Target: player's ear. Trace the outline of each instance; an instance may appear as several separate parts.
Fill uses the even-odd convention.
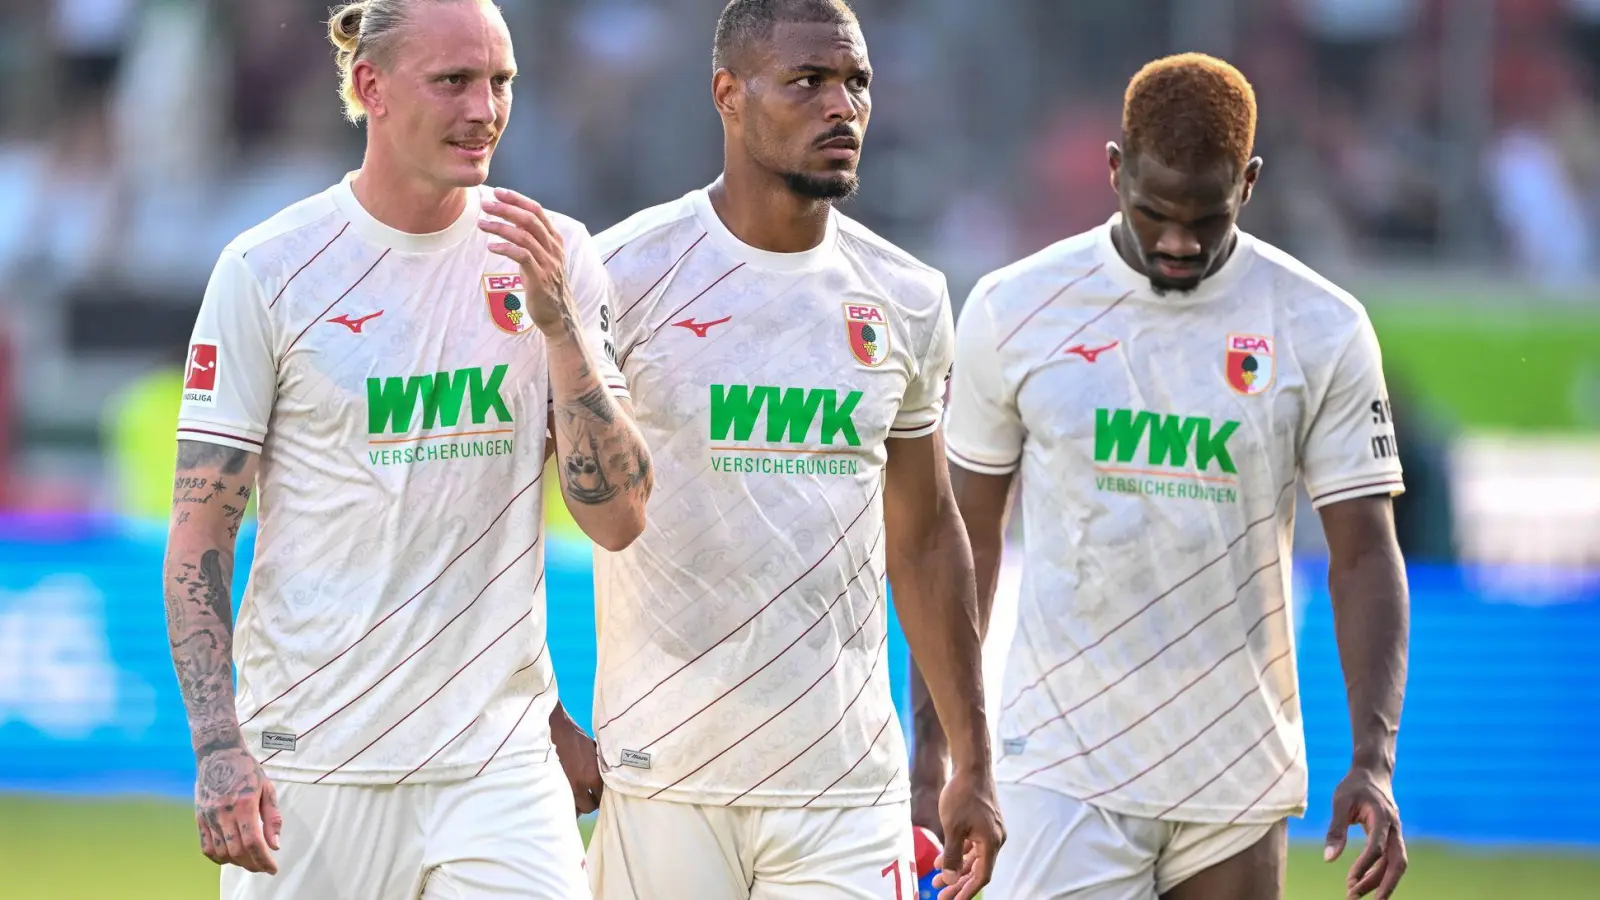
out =
[[[713,100],[718,113],[725,118],[738,118],[739,110],[739,99],[742,94],[740,79],[728,68],[718,68],[713,75]]]
[[[1116,142],[1112,141],[1107,143],[1106,147],[1109,171],[1109,182],[1114,192],[1120,194],[1118,178],[1123,161],[1123,154]]]
[[[1248,203],[1258,179],[1264,161],[1259,157],[1254,157],[1247,164],[1244,174],[1241,205]]]
[[[354,91],[369,119],[382,117],[386,112],[381,74],[370,60],[363,59],[356,62],[351,71],[351,83]]]

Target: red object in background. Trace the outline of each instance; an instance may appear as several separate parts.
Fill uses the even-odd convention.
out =
[[[914,856],[917,877],[921,879],[940,867],[940,859],[943,849],[939,840],[929,829],[919,826],[913,826]]]

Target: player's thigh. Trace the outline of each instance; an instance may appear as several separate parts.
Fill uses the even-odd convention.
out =
[[[998,857],[994,877],[984,893],[985,900],[1156,900],[1155,871],[1165,832],[1161,823],[1122,816],[1045,788],[1001,783],[997,788],[1000,807],[1008,838]]]
[[[1286,821],[1268,825],[1211,825],[1187,824],[1178,826],[1157,869],[1157,883],[1163,900],[1280,900],[1284,890],[1287,852]]]
[[[763,809],[755,849],[753,900],[915,900],[916,878],[908,802],[877,807],[815,809]]]
[[[595,900],[650,900],[661,897],[683,897],[698,900],[749,900],[752,874],[748,849],[753,842],[754,809],[716,807],[643,799],[608,790],[603,794],[599,814],[588,848],[589,885]]]
[[[433,795],[428,835],[424,900],[491,900],[496,897],[524,900],[586,900],[590,895],[584,868],[584,853],[570,789],[561,768],[553,760],[463,781],[428,786]]]
[[[284,822],[276,855],[279,871],[274,875],[251,873],[231,865],[221,869],[221,896],[225,900],[302,900],[313,897],[336,897],[345,900],[389,900],[418,897],[423,875],[423,836],[420,824],[422,817],[416,805],[424,801],[421,792],[413,788],[323,785],[277,782],[275,786]]]

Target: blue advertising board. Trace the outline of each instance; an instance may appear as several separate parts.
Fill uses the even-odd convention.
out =
[[[1600,572],[1553,580],[1548,571],[1533,579],[1512,571],[1413,567],[1410,673],[1396,790],[1410,836],[1465,841],[1600,844]],[[111,519],[48,517],[0,522],[0,791],[190,796],[193,764],[182,706],[168,656],[160,581],[164,531]],[[1326,827],[1331,792],[1348,765],[1350,741],[1343,683],[1323,565],[1313,560],[1297,564],[1297,644],[1311,778],[1310,810],[1291,830],[1297,837],[1318,838]],[[577,721],[588,723],[595,649],[591,575],[587,547],[553,545],[547,560],[550,646],[564,701]],[[894,627],[889,645],[904,716],[905,644]],[[254,537],[248,529],[241,536],[238,571],[245,572]]]

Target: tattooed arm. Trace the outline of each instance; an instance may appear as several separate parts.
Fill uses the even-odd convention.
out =
[[[595,543],[613,552],[627,547],[644,529],[645,507],[654,481],[649,452],[633,420],[630,404],[611,395],[601,377],[597,348],[584,336],[569,280],[564,240],[537,203],[513,191],[496,191],[497,200],[484,203],[483,210],[502,221],[483,221],[479,228],[503,240],[489,244],[490,251],[519,263],[524,278],[527,312],[546,340],[553,410],[551,428],[555,440],[558,472],[563,494],[574,520]]]
[[[281,825],[274,790],[244,743],[235,711],[232,660],[233,617],[231,604],[235,541],[254,485],[258,462],[255,454],[211,443],[180,441],[164,577],[166,617],[173,662],[188,717],[197,764],[196,815],[204,855],[220,864],[232,863],[255,872],[277,872],[271,850],[277,849],[277,831]]]

